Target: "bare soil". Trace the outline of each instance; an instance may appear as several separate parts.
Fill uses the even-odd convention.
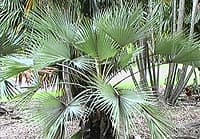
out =
[[[4,105],[0,105],[7,110],[7,112],[3,114],[0,113],[0,139],[43,139],[39,136],[42,130],[36,125],[30,125],[24,122],[24,114],[15,108],[11,104],[9,104]],[[200,139],[200,103],[196,104],[198,105],[192,106],[184,106],[184,105],[173,107],[167,106],[165,109],[166,113],[173,124],[175,124],[177,127],[176,131],[173,136],[178,139]],[[143,139],[148,139],[150,138],[150,134],[146,126],[145,121],[140,118],[137,121],[136,125],[138,125],[138,130],[133,132],[134,135],[138,135],[139,136]],[[74,131],[79,127],[74,127],[75,125],[71,126],[68,130]]]

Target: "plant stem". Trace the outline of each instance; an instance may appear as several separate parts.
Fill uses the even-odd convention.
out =
[[[100,64],[98,59],[95,59],[95,64],[97,75],[97,77],[100,77],[101,73],[100,72]]]
[[[140,88],[138,83],[135,77],[134,73],[132,69],[128,70],[130,71],[133,82],[137,90],[138,89],[139,91],[139,87]]]
[[[183,89],[187,84],[189,80],[190,79],[192,74],[194,70],[194,65],[189,72],[190,73],[186,76],[187,71],[188,67],[187,65],[183,65],[182,69],[182,73],[178,83],[176,84],[178,85],[175,89],[172,96],[170,97],[170,101],[172,104],[173,106],[181,93]],[[193,0],[192,16],[191,21],[190,33],[190,37],[192,37],[194,30],[195,18],[197,10],[197,8],[198,0]],[[184,8],[185,7],[181,6],[181,2],[185,1],[183,0],[180,1],[180,6]]]
[[[176,11],[177,9],[176,4],[176,0],[173,0],[173,33],[177,32],[176,31]]]
[[[187,85],[188,82],[191,77],[192,74],[194,70],[194,67],[192,67],[185,80],[184,79],[184,83],[183,81],[182,83],[177,90],[177,93],[173,96],[172,97],[170,100],[172,100],[172,105],[174,106],[176,102],[176,101],[182,92],[183,88]]]
[[[177,25],[178,23],[177,28],[177,32],[180,32],[182,30],[183,26],[184,21],[183,23],[184,18],[185,4],[185,0],[180,0],[179,5],[179,12],[178,17],[178,21]]]
[[[191,23],[190,30],[190,35],[191,37],[194,31],[195,19],[197,11],[198,0],[193,0],[193,4],[192,13]]]

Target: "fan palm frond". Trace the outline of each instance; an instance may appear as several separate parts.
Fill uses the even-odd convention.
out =
[[[23,43],[23,34],[16,34],[11,31],[13,30],[10,30],[6,29],[5,28],[3,25],[0,25],[0,27],[2,27],[0,30],[1,34],[0,32],[0,56],[3,56],[8,55],[14,53],[15,53],[22,48],[23,44],[22,41]],[[1,30],[4,29],[6,30]]]
[[[33,62],[32,60],[27,58],[28,57],[23,57],[18,55],[8,56],[0,58],[0,66],[1,64],[0,71],[0,79],[3,80],[16,76],[20,73],[25,71],[29,69],[33,66]]]
[[[96,89],[97,90],[92,92],[88,91],[89,95],[92,99],[91,108],[99,109],[101,111],[105,112],[106,114],[110,119],[112,123],[112,125],[114,129],[114,133],[118,136],[119,134],[123,134],[125,138],[128,138],[130,131],[131,130],[136,129],[135,123],[138,116],[139,115],[140,115],[146,118],[147,118],[149,115],[152,119],[157,125],[153,124],[159,129],[154,132],[157,132],[153,134],[158,134],[162,133],[160,136],[164,138],[170,136],[169,132],[164,133],[168,127],[170,127],[168,123],[163,121],[161,121],[162,117],[157,116],[157,109],[153,109],[153,103],[148,100],[153,98],[152,95],[145,92],[141,92],[139,93],[129,89],[121,89],[117,87],[115,87],[106,81],[105,81],[101,79],[96,79],[95,83],[92,84],[95,86],[91,87]],[[150,128],[150,130],[156,130],[151,128]],[[156,116],[154,117],[152,118],[152,116]],[[123,131],[121,130],[124,129]]]
[[[11,29],[16,31],[18,30],[19,32],[19,25],[22,24],[23,20],[23,2],[15,0],[9,1],[11,0],[3,0],[5,1],[1,2],[0,19],[0,25],[5,24],[7,25],[7,29]]]
[[[23,91],[19,93],[19,94],[14,97],[14,99],[17,103],[16,102],[17,106],[21,109],[24,105],[25,106],[30,103],[30,102],[33,98],[36,93],[40,88],[40,86],[35,85],[35,86],[33,85],[29,87],[28,86],[25,90],[24,88]]]
[[[82,71],[92,71],[93,69],[94,68],[90,65],[93,65],[95,63],[94,59],[92,59],[88,57],[84,56],[81,56],[70,60],[70,64],[72,64],[72,68],[74,66],[76,68]]]
[[[182,33],[178,33],[173,36],[166,34],[163,35],[158,37],[159,38],[157,42],[156,52],[159,54],[163,55],[167,55],[176,56],[177,53],[183,49],[184,45],[182,44],[185,44],[188,40],[186,36]]]
[[[103,32],[99,30],[93,25],[90,23],[89,23],[86,21],[80,28],[76,40],[77,38],[77,43],[75,44],[76,48],[78,48],[79,49],[93,58],[97,58],[100,60],[104,60],[114,56],[115,55],[117,51],[116,49],[118,45],[108,36]]]
[[[161,139],[166,139],[170,138],[170,136],[172,133],[171,129],[172,130],[174,129],[175,125],[174,125],[165,119],[167,119],[167,118],[164,114],[164,113],[154,107],[154,106],[146,104],[142,104],[139,106],[141,106],[143,113],[144,116],[147,120],[147,124],[150,130],[152,139],[163,138]]]
[[[8,79],[18,76],[18,74],[22,73],[32,68],[33,64],[33,62],[32,60],[22,56],[18,55],[15,55],[11,56],[5,56],[0,58],[0,66],[1,64],[0,71],[0,77],[1,91],[0,96],[3,97],[3,96],[8,98],[10,99],[15,97],[20,94],[21,94],[21,90],[20,92],[19,87],[17,90],[17,85],[13,85]]]
[[[59,40],[52,37],[50,37],[46,39],[40,41],[40,47],[36,49],[34,48],[27,50],[28,51],[31,53],[31,56],[34,60],[34,67],[37,69],[41,69],[54,64],[57,62],[60,62],[66,60],[66,61],[70,59],[70,48],[66,44]]]
[[[13,83],[7,80],[4,80],[0,82],[0,102],[3,101],[3,102],[14,98],[17,94],[21,93],[20,92]]]
[[[64,139],[65,138],[70,135],[67,135],[66,132],[66,128],[67,122],[69,122],[73,120],[77,120],[81,118],[83,116],[84,112],[83,106],[81,101],[77,99],[72,100],[68,105],[67,103],[67,105],[63,103],[58,99],[51,95],[51,93],[38,93],[35,98],[32,102],[34,103],[34,107],[30,110],[29,111],[32,115],[32,119],[31,117],[30,122],[32,121],[38,123],[36,124],[40,123],[40,126],[44,128],[45,136],[45,137],[49,139],[56,138]]]
[[[177,55],[174,59],[175,62],[178,63],[188,64],[192,65],[194,63],[199,63],[200,61],[200,57],[197,56],[200,54],[200,41],[196,39],[191,39],[189,38],[185,44],[184,42],[183,48]]]
[[[118,55],[115,57],[117,57],[117,61],[119,61],[114,64],[118,64],[121,68],[125,70],[126,67],[130,65],[133,65],[133,62],[136,56],[143,51],[143,48],[134,48],[133,44],[130,44],[130,49],[127,48],[127,49],[120,51]]]
[[[182,33],[178,33],[173,36],[165,35],[161,37],[160,38],[157,43],[156,50],[155,48],[156,53],[167,57],[170,63],[171,62],[185,64],[189,64],[193,65],[194,64],[198,65],[199,61],[200,63],[200,58],[196,55],[199,55],[200,53],[200,42],[197,40],[187,36]],[[170,56],[170,60],[169,58]]]
[[[1,3],[2,8],[6,9],[10,11],[22,8],[23,11],[22,5],[23,7],[23,3],[17,0],[11,0],[13,1],[7,0],[3,0]]]
[[[74,40],[75,32],[75,26],[73,14],[72,15],[67,13],[64,14],[62,10],[60,8],[56,8],[52,10],[49,10],[48,12],[41,9],[39,9],[34,12],[30,16],[30,22],[32,22],[34,30],[34,34],[33,38],[38,39],[39,35],[42,39],[43,37],[43,36],[48,34],[49,35],[51,34],[53,37],[58,38],[62,41],[73,44]],[[31,28],[30,33],[31,34],[33,30]]]
[[[144,12],[141,7],[137,7],[125,5],[126,6],[116,7],[114,8],[98,15],[97,16],[95,20],[96,23],[98,27],[102,30],[109,36],[114,40],[121,46],[124,46],[132,42],[136,42],[139,39],[146,37],[148,34],[149,29],[144,25],[144,21],[145,21],[143,16]]]

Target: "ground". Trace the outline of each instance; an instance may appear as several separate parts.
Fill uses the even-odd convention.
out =
[[[176,132],[174,132],[173,136],[177,139],[200,139],[200,102],[194,106],[193,106],[189,103],[185,102],[181,102],[180,101],[179,106],[173,107],[167,106],[166,105],[164,110],[169,118],[169,119],[177,128]],[[27,121],[25,119],[25,115],[21,112],[18,110],[11,104],[4,103],[2,106],[3,107],[8,111],[8,113],[1,115],[1,110],[0,113],[0,139],[44,139],[40,137],[39,136],[41,130],[37,125],[33,125],[27,124],[23,121]],[[139,117],[136,124],[138,128],[137,131],[132,131],[133,135],[137,135],[143,139],[148,139],[150,138],[150,134],[147,128],[146,129],[145,121],[141,118]],[[115,83],[116,82],[129,75],[128,74],[123,72],[117,76],[111,82]],[[161,84],[164,84],[165,78],[163,78],[167,76],[167,72],[163,72],[164,68],[168,68],[166,66],[162,66],[163,70],[161,76],[162,80]],[[67,128],[70,133],[77,130],[78,126],[72,126],[72,125]],[[125,80],[126,84],[130,82],[131,82],[131,77],[130,77]],[[160,106],[163,111],[164,106]],[[137,74],[136,76],[138,78],[139,78]]]
[[[176,125],[177,127],[177,131],[172,135],[178,139],[200,139],[200,103],[196,104],[198,105],[192,106],[184,106],[184,105],[173,107],[168,107],[170,106],[165,107],[166,114],[167,114],[172,123]],[[3,104],[2,107],[7,109],[8,112],[0,116],[0,139],[42,139],[42,138],[38,136],[41,131],[41,129],[36,125],[30,125],[24,122],[24,117],[23,112],[18,112],[20,111],[15,109],[14,110],[13,105],[9,104]],[[144,121],[140,117],[136,124],[137,126],[138,124],[138,131],[132,133],[135,135],[139,136],[143,139],[148,139],[150,134],[144,123]],[[76,126],[69,126],[68,130],[75,131],[78,127]]]

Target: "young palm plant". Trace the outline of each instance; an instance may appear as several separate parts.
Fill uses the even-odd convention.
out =
[[[10,1],[4,0],[6,1],[0,1],[0,57],[13,54],[14,53],[16,53],[22,49],[24,45],[23,40],[23,28],[22,30],[23,25],[22,21],[23,21],[23,7],[20,2],[14,1]],[[0,98],[10,98],[14,96],[12,95],[19,93],[19,90],[15,88],[15,86],[13,82],[7,79],[1,78],[0,79],[0,94],[1,94]],[[0,69],[0,73],[3,74],[1,70]],[[3,66],[1,63],[0,66],[4,67]],[[3,61],[3,60],[4,59],[0,60]],[[10,62],[8,61],[7,61],[8,63]],[[12,62],[14,65],[13,61]]]
[[[33,105],[27,112],[32,114],[32,118],[28,121],[35,122],[41,125],[45,138],[52,139],[63,139],[69,137],[66,131],[67,123],[81,121],[81,130],[71,138],[79,136],[80,134],[80,138],[99,138],[103,139],[120,138],[129,138],[131,131],[136,129],[135,120],[139,116],[143,116],[147,121],[153,139],[162,138],[169,138],[171,126],[165,119],[163,115],[157,109],[154,103],[155,100],[150,92],[140,91],[143,89],[134,90],[133,88],[127,89],[119,86],[119,81],[114,83],[110,81],[121,72],[129,67],[129,62],[133,57],[127,57],[128,53],[127,48],[131,43],[133,48],[136,42],[141,39],[149,36],[149,28],[153,23],[145,23],[144,13],[141,7],[136,7],[129,5],[119,6],[97,14],[92,20],[88,19],[79,20],[73,19],[69,13],[64,12],[60,9],[50,9],[45,12],[41,10],[37,11],[30,15],[29,22],[31,28],[27,29],[28,41],[29,47],[17,54],[9,55],[0,58],[0,79],[3,81],[11,78],[25,71],[31,71],[33,74],[32,85],[27,88],[20,91],[18,95],[13,94],[23,107]],[[53,74],[54,78],[50,78],[47,87],[52,87],[53,89],[42,90],[43,84],[42,80],[38,74],[42,70],[49,67],[53,67],[55,72]],[[28,59],[28,62],[23,59]]]

